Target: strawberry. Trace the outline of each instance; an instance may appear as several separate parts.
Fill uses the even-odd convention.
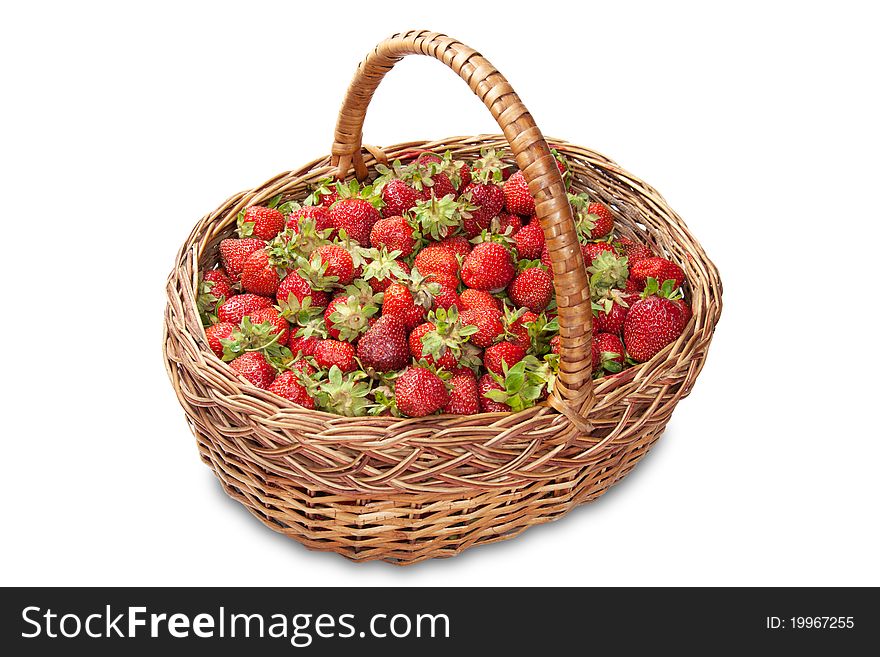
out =
[[[505,331],[505,339],[514,344],[521,346],[523,349],[528,350],[531,345],[531,337],[527,325],[529,323],[538,320],[538,316],[529,310],[521,314],[518,312],[512,313],[506,312],[504,317]]]
[[[502,374],[503,370],[502,363],[506,363],[507,367],[510,368],[524,358],[526,354],[526,349],[519,345],[508,342],[501,342],[486,348],[484,353],[483,362],[486,369],[497,374]]]
[[[617,239],[617,246],[627,258],[630,269],[639,262],[654,255],[650,248],[646,245],[637,243],[628,238],[622,236]]]
[[[442,157],[434,153],[424,152],[418,156],[415,163],[426,187],[431,195],[438,199],[451,194],[456,196],[471,180],[471,173],[467,164],[461,161],[453,159],[451,152],[447,151]]]
[[[345,231],[348,237],[364,246],[369,245],[369,240],[372,227],[381,218],[378,211],[368,200],[357,198],[344,198],[336,202],[330,209],[330,224],[335,229]]]
[[[460,314],[460,320],[463,325],[476,326],[478,330],[471,337],[471,342],[479,347],[489,347],[494,341],[498,337],[504,333],[504,326],[502,320],[503,315],[501,311],[485,307],[462,311]]]
[[[298,302],[302,303],[306,298],[310,298],[310,306],[320,308],[326,307],[329,302],[328,296],[326,292],[318,290],[313,290],[307,281],[297,272],[289,272],[280,282],[276,294],[276,298],[279,303],[284,302],[289,302],[292,294]]]
[[[297,336],[293,331],[291,333],[288,345],[291,352],[296,356],[299,352],[304,356],[314,356],[316,345],[322,339],[316,336],[311,336],[307,337],[301,336]]]
[[[223,270],[215,269],[205,272],[198,289],[197,306],[203,326],[208,326],[217,322],[217,309],[220,304],[233,295],[232,282]]]
[[[517,171],[506,180],[503,185],[504,206],[508,212],[512,214],[528,216],[535,213],[535,205],[534,200],[528,189],[528,185],[521,171]]]
[[[456,274],[445,272],[435,272],[426,275],[425,279],[431,282],[436,283],[441,287],[443,287],[456,291],[459,285],[459,280]]]
[[[501,235],[506,235],[510,237],[515,236],[522,227],[522,220],[518,215],[502,212],[491,220],[489,228],[490,232]]]
[[[467,344],[469,337],[478,331],[478,327],[462,323],[457,309],[453,307],[448,310],[440,309],[433,311],[429,316],[429,321],[416,327],[409,336],[409,346],[411,355],[417,360],[425,359],[430,365],[450,369],[458,365],[460,359],[465,358],[472,362],[477,349]]]
[[[488,228],[492,219],[500,212],[504,204],[504,195],[501,187],[491,183],[479,183],[473,182],[463,191],[463,197],[476,208],[470,212],[470,221],[464,223],[466,234],[472,237],[484,229]]]
[[[626,316],[623,335],[627,351],[632,358],[639,362],[647,361],[680,336],[684,328],[683,318],[681,309],[675,301],[657,296],[650,296],[633,304]]]
[[[413,228],[409,224],[406,218],[399,216],[388,216],[387,218],[381,219],[374,224],[370,233],[370,243],[375,247],[384,247],[389,251],[400,251],[400,256],[407,257],[412,254],[416,244]]]
[[[293,230],[296,234],[300,232],[300,222],[304,219],[313,220],[316,231],[322,231],[332,227],[328,207],[320,206],[305,206],[295,209],[287,215],[285,228]]]
[[[227,297],[231,296],[231,286],[233,282],[223,269],[213,269],[206,271],[203,275],[203,281],[210,281],[212,284],[211,292],[216,296],[220,296]]]
[[[298,375],[292,371],[286,371],[279,374],[268,388],[269,391],[310,410],[315,409],[315,404],[314,400],[308,393],[306,389],[302,384]]]
[[[350,343],[332,339],[322,339],[315,344],[314,355],[315,360],[320,367],[327,369],[336,366],[344,373],[352,372],[358,368],[355,358],[355,351],[354,346]]]
[[[257,388],[266,389],[271,385],[275,378],[276,373],[274,368],[267,361],[262,353],[255,351],[250,351],[239,356],[230,362],[230,367],[235,370]]]
[[[687,325],[690,320],[692,316],[692,311],[690,307],[683,299],[675,299],[673,300],[678,306],[681,313],[681,323],[683,328]]]
[[[621,371],[625,361],[623,344],[618,336],[610,333],[598,333],[593,336],[593,370],[595,371],[616,373]]]
[[[270,306],[256,310],[250,314],[251,324],[258,325],[267,322],[273,326],[271,333],[279,335],[277,343],[283,345],[288,343],[290,331],[290,327],[287,321],[279,312],[276,308]]]
[[[515,233],[514,240],[516,249],[520,259],[534,260],[540,258],[544,248],[545,240],[543,230],[535,217]]]
[[[551,348],[551,352],[554,354],[560,354],[560,337],[561,336],[557,335],[552,338],[550,342]],[[595,364],[595,359],[594,362]]]
[[[477,245],[465,258],[461,266],[461,277],[466,286],[473,288],[490,291],[497,291],[506,287],[514,277],[515,271],[509,252],[500,244],[492,242],[486,242]]]
[[[271,265],[269,253],[263,250],[253,252],[246,260],[241,275],[241,284],[245,291],[266,296],[275,295],[280,282],[278,271]]]
[[[221,261],[225,270],[229,276],[237,279],[241,275],[246,261],[249,256],[256,251],[263,250],[266,246],[265,241],[258,239],[230,239],[221,240],[219,247]]]
[[[404,285],[399,283],[393,283],[387,287],[384,293],[382,308],[383,315],[395,316],[404,325],[405,329],[409,331],[422,322],[426,314],[426,308],[416,303],[411,291]]]
[[[381,188],[381,198],[385,205],[382,209],[382,215],[386,217],[391,217],[403,215],[416,206],[417,201],[423,198],[422,193],[418,191],[402,179],[394,178],[385,183]]]
[[[470,216],[469,211],[469,205],[465,202],[456,201],[452,194],[437,198],[433,196],[424,201],[418,201],[412,213],[413,217],[413,224],[420,234],[426,239],[441,240],[453,234],[461,224],[464,217]]]
[[[443,368],[450,369],[456,366],[458,362],[452,351],[448,349],[444,346],[440,348],[442,354],[437,357],[429,353],[425,353],[426,350],[423,344],[423,338],[429,334],[437,334],[436,327],[432,322],[426,322],[416,327],[409,335],[408,342],[410,353],[416,360],[424,359],[428,364]],[[437,341],[440,342],[441,338],[438,337]]]
[[[330,178],[319,180],[312,188],[311,194],[307,197],[305,202],[310,206],[319,206],[328,208],[340,198],[339,189],[336,179]]]
[[[533,267],[525,269],[517,274],[507,289],[508,295],[516,306],[527,308],[534,313],[540,313],[548,306],[553,296],[553,280],[549,273],[540,267]]]
[[[460,305],[460,300],[455,288],[444,285],[440,285],[440,289],[439,292],[433,295],[433,302],[432,309],[436,310],[440,308],[448,310],[451,307]]]
[[[284,216],[278,209],[260,206],[251,206],[240,213],[237,219],[237,225],[239,237],[244,238],[256,238],[267,241],[275,237],[283,228],[285,223]]]
[[[257,310],[271,306],[272,302],[268,297],[248,293],[233,296],[228,299],[218,307],[218,319],[222,322],[227,322],[238,325],[244,317],[249,315]]]
[[[447,237],[437,243],[435,246],[439,248],[444,248],[459,256],[465,256],[471,251],[472,246],[466,237],[462,235],[457,235],[453,236]]]
[[[460,303],[459,307],[463,310],[469,310],[483,308],[493,308],[501,311],[503,308],[503,302],[499,299],[488,292],[470,288],[466,288],[459,294]]]
[[[382,315],[362,336],[358,342],[357,349],[358,357],[365,368],[371,368],[379,372],[386,372],[399,370],[407,365],[410,359],[410,355],[407,340],[406,329],[399,319],[391,315]]]
[[[325,322],[329,336],[334,339],[354,342],[369,326],[370,318],[378,312],[377,306],[363,300],[352,294],[340,296],[332,300],[325,310],[324,315]],[[366,290],[372,292],[371,288],[367,285]]]
[[[332,244],[319,247],[314,251],[311,257],[313,263],[317,258],[321,264],[326,265],[325,275],[337,277],[336,283],[343,286],[351,283],[355,275],[353,258],[351,254],[344,248],[338,245]]]
[[[579,239],[583,243],[604,237],[611,233],[614,227],[613,218],[609,209],[601,203],[591,201],[589,195],[584,193],[576,194],[568,193],[568,199],[571,206]]]
[[[427,368],[413,366],[408,368],[396,379],[394,392],[398,410],[404,415],[410,417],[420,417],[432,414],[444,407],[448,401],[449,396],[444,383],[437,375]]]
[[[683,270],[676,264],[667,259],[660,257],[649,257],[641,260],[630,269],[631,277],[637,282],[642,283],[649,278],[654,278],[660,283],[670,279],[674,281],[674,288],[680,287],[683,283],[685,279]]]
[[[438,247],[426,247],[415,256],[414,265],[423,275],[436,274],[447,274],[457,278],[459,270],[459,262],[455,254],[450,250]]]
[[[391,283],[398,282],[410,273],[410,268],[405,262],[399,261],[389,253],[384,248],[380,251],[374,251],[371,258],[363,270],[362,278],[368,282],[375,293],[384,292]]]
[[[592,239],[598,239],[606,236],[611,233],[614,227],[614,222],[613,217],[609,208],[603,204],[598,202],[590,202],[586,210],[593,220],[594,225],[590,233]]]
[[[221,322],[207,327],[205,331],[209,346],[214,353],[221,359],[223,356],[223,346],[220,339],[230,339],[236,326],[229,322]]]
[[[508,412],[511,410],[509,405],[505,403],[495,401],[486,396],[486,393],[492,390],[504,391],[504,387],[493,378],[492,374],[486,373],[479,379],[478,386],[480,408],[482,412],[490,413],[501,412]]]
[[[605,242],[591,242],[582,246],[582,253],[584,257],[585,265],[588,267],[592,265],[593,260],[597,258],[601,253],[605,252],[615,254],[613,247],[609,244]]]
[[[453,374],[449,381],[450,386],[448,403],[443,407],[443,413],[459,415],[472,415],[480,412],[480,402],[476,376],[470,368],[458,368]]]
[[[618,335],[622,332],[626,316],[629,308],[617,302],[612,302],[607,310],[604,308],[598,310],[594,310],[593,327],[594,332],[613,334]]]

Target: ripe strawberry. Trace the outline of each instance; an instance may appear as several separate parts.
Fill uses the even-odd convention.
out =
[[[453,252],[447,249],[436,247],[426,247],[415,256],[414,265],[423,275],[436,274],[446,274],[457,277],[459,270],[459,261]]]
[[[275,378],[276,374],[275,370],[266,360],[262,353],[255,351],[251,351],[243,354],[230,362],[230,366],[251,383],[255,386],[262,389],[266,389],[271,385]]]
[[[275,267],[271,266],[268,251],[260,250],[251,254],[246,261],[241,276],[241,284],[245,291],[266,296],[275,295],[280,282],[279,275]]]
[[[527,311],[518,317],[515,314],[511,316],[505,314],[505,324],[506,332],[505,339],[512,343],[521,347],[526,350],[530,349],[531,341],[526,324],[537,320],[538,316],[531,311]],[[514,321],[509,321],[509,317],[517,317]]]
[[[673,301],[662,297],[650,296],[633,304],[627,314],[624,325],[624,342],[628,353],[635,360],[641,362],[647,361],[680,336],[684,328],[682,312],[679,306]]]
[[[449,400],[443,409],[444,413],[459,415],[472,415],[480,412],[480,403],[476,377],[470,368],[458,368],[453,374],[450,380]]]
[[[466,286],[473,288],[490,291],[498,291],[505,288],[515,276],[515,270],[509,252],[500,244],[492,242],[485,242],[475,246],[473,250],[465,258],[461,267],[461,277]]]
[[[606,252],[611,253],[616,255],[613,247],[609,244],[605,242],[591,242],[582,246],[582,252],[584,256],[585,264],[588,268],[591,265],[593,260],[598,257],[601,253]]]
[[[614,221],[610,209],[606,206],[597,202],[591,202],[587,207],[587,212],[593,220],[594,226],[590,232],[591,239],[598,239],[606,236],[611,233],[614,227]]]
[[[317,342],[314,351],[314,358],[318,365],[323,368],[328,369],[335,365],[344,373],[352,372],[358,368],[355,358],[355,347],[350,343],[332,339],[322,339]]]
[[[221,261],[224,268],[230,277],[236,278],[240,277],[247,259],[254,252],[264,249],[266,245],[265,241],[258,239],[230,239],[221,240],[219,247]]]
[[[503,412],[510,412],[510,406],[504,403],[495,401],[485,396],[489,390],[499,390],[503,391],[504,387],[496,381],[490,373],[485,373],[479,380],[478,384],[479,400],[481,411],[486,413]]]
[[[518,171],[509,177],[503,184],[504,205],[508,212],[518,215],[528,216],[535,213],[535,205],[534,200],[528,189],[528,185],[521,171]]]
[[[514,237],[515,246],[520,259],[534,260],[540,258],[544,248],[545,240],[543,230],[537,220],[533,219],[519,230]]]
[[[368,246],[372,227],[381,218],[377,209],[367,200],[355,198],[346,198],[338,201],[330,208],[330,223],[333,228],[344,230],[350,238],[364,246]]]
[[[500,214],[491,220],[489,228],[490,232],[500,235],[506,235],[510,237],[515,236],[522,227],[522,219],[517,215],[508,213],[502,211]]]
[[[399,268],[405,276],[410,273],[410,267],[404,262],[390,259],[386,260],[388,267],[381,264],[376,266],[376,276],[367,279],[374,292],[384,292],[389,285],[400,280],[399,276],[394,270]],[[365,279],[368,270],[370,266],[365,269]]]
[[[408,344],[410,353],[415,360],[425,359],[429,364],[448,369],[455,367],[459,362],[451,350],[445,349],[440,357],[436,358],[426,351],[422,341],[423,337],[432,332],[436,332],[437,327],[431,322],[426,322],[416,327],[410,334],[408,340]]]
[[[317,231],[321,231],[332,227],[328,208],[321,205],[317,206],[304,206],[291,212],[287,217],[285,228],[293,230],[296,234],[300,232],[299,226],[301,219],[309,219],[313,220]]]
[[[344,248],[338,245],[332,244],[319,247],[312,253],[312,260],[318,258],[322,264],[327,264],[325,276],[335,276],[339,279],[336,282],[340,285],[347,285],[351,283],[355,275],[355,270],[352,255]]]
[[[316,407],[314,401],[300,381],[296,373],[292,371],[286,371],[278,375],[268,389],[268,390],[305,408],[312,410]]]
[[[429,281],[452,290],[457,290],[459,283],[458,275],[445,272],[434,272],[436,273],[425,274],[425,278]],[[426,273],[422,271],[421,273]]]
[[[615,373],[621,371],[625,361],[623,344],[618,336],[610,333],[599,333],[593,335],[593,371],[601,370]]]
[[[519,307],[524,307],[535,313],[540,313],[548,306],[553,296],[553,280],[549,273],[540,267],[531,267],[523,270],[516,276],[507,288],[508,295],[515,305]]]
[[[314,336],[297,336],[292,330],[288,345],[291,352],[295,355],[301,352],[302,356],[314,356],[316,347],[321,338]]]
[[[285,222],[283,214],[278,209],[259,206],[251,206],[240,214],[237,221],[238,233],[241,238],[256,238],[267,241],[272,239],[283,229]]]
[[[235,325],[239,324],[243,318],[260,309],[271,306],[272,302],[270,298],[249,293],[232,296],[218,307],[218,318],[220,322],[229,322]]]
[[[618,335],[622,332],[626,316],[628,312],[629,308],[615,302],[611,304],[610,309],[606,312],[604,308],[594,312],[593,323],[593,331],[599,333],[608,333]]]
[[[491,219],[498,215],[504,205],[504,194],[500,186],[490,183],[471,182],[464,190],[463,194],[477,209],[471,211],[472,220],[483,229],[488,227]]]
[[[471,251],[472,246],[466,237],[461,235],[456,235],[454,236],[447,237],[437,243],[435,246],[439,248],[444,248],[451,251],[456,255],[465,256]]]
[[[231,287],[232,281],[223,269],[214,269],[206,271],[203,275],[203,281],[208,281],[212,283],[210,293],[219,299],[220,297],[227,298],[232,296]]]
[[[692,316],[692,311],[689,305],[682,299],[675,299],[674,302],[679,308],[681,312],[681,323],[683,328],[686,327]]]
[[[550,342],[551,348],[551,352],[554,354],[560,354],[560,335],[554,335]]]
[[[251,313],[250,318],[252,324],[257,325],[267,322],[273,325],[272,334],[279,334],[278,344],[282,345],[287,344],[289,339],[290,327],[286,319],[282,317],[278,310],[272,306],[268,306]]]
[[[476,326],[478,331],[471,336],[471,342],[480,347],[489,347],[494,341],[498,337],[504,333],[504,326],[502,320],[503,315],[501,311],[485,307],[475,309],[462,311],[460,315],[460,320],[462,324]]]
[[[223,357],[223,346],[220,341],[222,339],[231,339],[233,330],[237,327],[229,322],[222,322],[206,327],[205,331],[209,346],[219,359]]]
[[[432,309],[435,310],[438,308],[448,309],[453,306],[460,306],[460,300],[455,288],[445,285],[441,285],[438,293],[433,295],[433,302]]]
[[[645,281],[637,281],[631,276],[627,279],[624,290],[628,293],[638,293],[644,290],[645,285]]]
[[[423,198],[423,194],[418,191],[401,179],[395,178],[385,183],[381,190],[381,198],[385,205],[382,209],[382,215],[386,217],[391,217],[403,215],[416,206],[416,201]]]
[[[444,383],[439,377],[430,370],[422,367],[409,367],[398,377],[395,383],[395,398],[398,409],[401,413],[409,417],[420,417],[432,414],[444,407],[448,401],[449,396]]]
[[[526,354],[526,349],[519,345],[508,342],[500,342],[489,347],[485,350],[483,362],[486,369],[497,374],[503,374],[502,362],[506,363],[507,367],[510,368],[524,358]]]
[[[674,287],[677,288],[681,286],[685,279],[683,270],[676,264],[667,259],[660,257],[649,257],[641,260],[635,265],[630,268],[631,277],[636,281],[642,283],[649,278],[654,278],[661,284],[666,280],[671,279],[675,281]]]
[[[390,315],[397,317],[408,332],[423,321],[426,314],[426,307],[416,304],[412,293],[405,285],[398,283],[393,283],[386,288],[382,305],[383,316]]]
[[[483,308],[493,308],[501,311],[503,308],[503,302],[499,299],[488,292],[470,288],[466,288],[459,294],[460,304],[459,308],[463,310],[469,310]]]
[[[383,315],[368,329],[358,341],[357,354],[365,368],[372,368],[378,372],[384,372],[400,370],[407,365],[410,360],[410,355],[407,340],[406,329],[399,319],[391,315]]]
[[[401,216],[388,216],[387,218],[378,220],[373,226],[370,235],[370,243],[375,247],[384,247],[389,251],[399,250],[401,257],[407,257],[412,254],[416,243],[413,229],[405,218]]]
[[[654,255],[650,248],[646,245],[635,242],[628,238],[622,236],[617,239],[617,243],[619,247],[628,260],[628,266],[631,268],[639,262]]]
[[[297,272],[291,271],[280,282],[276,294],[276,298],[278,302],[288,302],[291,294],[301,303],[309,296],[311,300],[310,303],[311,307],[321,308],[326,307],[329,302],[329,298],[326,292],[318,290],[313,290],[307,281],[301,276]]]

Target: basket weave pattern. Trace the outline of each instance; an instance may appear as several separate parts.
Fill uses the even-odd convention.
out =
[[[471,546],[510,537],[533,525],[558,518],[576,505],[593,500],[623,477],[660,436],[678,401],[690,391],[702,367],[721,308],[721,283],[716,269],[680,219],[657,192],[598,153],[554,139],[550,140],[569,161],[574,191],[583,191],[612,208],[618,233],[645,243],[680,264],[688,278],[685,290],[694,314],[681,337],[648,362],[593,382],[590,377],[591,315],[587,280],[562,182],[546,143],[524,106],[503,77],[479,54],[447,36],[412,31],[383,41],[359,68],[342,109],[331,154],[232,197],[196,225],[180,251],[167,285],[164,349],[169,376],[196,438],[202,460],[213,469],[227,492],[267,525],[314,549],[331,550],[357,560],[382,559],[402,564],[455,554]],[[457,157],[476,158],[483,146],[512,150],[529,183],[553,261],[562,336],[561,374],[549,402],[515,414],[496,413],[404,419],[389,417],[348,418],[305,409],[248,383],[210,351],[195,307],[199,274],[215,264],[220,240],[233,235],[237,212],[282,194],[284,200],[303,197],[309,185],[332,175],[366,177],[375,165],[420,149],[451,152]],[[382,149],[360,146],[363,117],[375,87],[395,62],[408,53],[432,55],[457,72],[492,111],[504,133],[399,144]]]

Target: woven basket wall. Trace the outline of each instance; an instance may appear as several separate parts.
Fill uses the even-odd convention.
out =
[[[685,291],[694,315],[680,338],[649,361],[593,383],[590,378],[589,292],[564,189],[544,138],[505,79],[481,55],[444,35],[418,31],[392,36],[373,51],[358,70],[344,103],[331,154],[234,196],[199,221],[181,249],[167,284],[164,349],[169,376],[195,436],[202,460],[213,469],[227,493],[268,526],[316,550],[332,550],[354,560],[382,559],[400,564],[454,555],[469,547],[512,537],[530,526],[556,519],[578,505],[595,499],[626,475],[659,437],[679,400],[689,393],[702,367],[722,307],[719,273],[681,220],[654,189],[596,152],[555,139],[549,139],[570,162],[574,191],[584,191],[612,208],[618,232],[644,243],[678,263],[688,276]],[[484,145],[513,151],[534,196],[553,262],[563,341],[562,370],[556,391],[547,403],[516,414],[441,415],[422,418],[347,418],[303,408],[248,383],[209,350],[196,308],[195,293],[200,274],[218,261],[218,242],[233,235],[237,212],[283,193],[283,198],[302,198],[310,184],[328,176],[370,175],[375,165],[417,149],[453,152],[456,157],[476,158]],[[408,54],[432,55],[459,73],[497,118],[505,135],[484,135],[361,148],[362,119],[373,91],[394,62]]]

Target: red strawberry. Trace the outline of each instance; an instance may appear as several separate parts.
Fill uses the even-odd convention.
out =
[[[441,285],[440,290],[437,294],[433,295],[433,302],[432,309],[436,310],[438,308],[448,309],[453,306],[460,306],[460,300],[455,288],[445,285]]]
[[[277,270],[270,263],[269,255],[264,249],[251,254],[246,261],[241,276],[241,285],[248,292],[265,296],[274,295],[278,288],[280,281]]]
[[[307,296],[311,298],[310,306],[319,308],[326,307],[329,302],[329,298],[326,292],[318,290],[312,290],[308,282],[296,272],[291,271],[281,280],[276,293],[277,302],[287,302],[291,293],[301,304]]]
[[[278,310],[271,306],[259,309],[250,314],[250,320],[254,325],[258,325],[267,322],[273,325],[272,334],[279,334],[278,344],[284,345],[288,343],[289,337],[289,325],[286,319],[282,317]]]
[[[405,286],[399,283],[393,283],[386,288],[382,305],[382,315],[391,315],[397,317],[408,332],[423,321],[426,314],[426,307],[416,304],[411,291]]]
[[[294,355],[301,352],[303,356],[314,356],[316,347],[321,338],[315,336],[303,337],[304,336],[296,337],[295,332],[291,332],[290,338],[288,344],[289,348]]]
[[[486,369],[497,374],[503,374],[502,362],[506,363],[507,367],[510,368],[524,358],[526,354],[526,349],[519,345],[508,342],[501,342],[488,347],[485,351],[483,361]]]
[[[214,353],[221,359],[223,355],[223,346],[220,341],[222,339],[231,339],[233,331],[237,326],[229,322],[221,322],[205,328],[205,331],[209,346]]]
[[[543,230],[537,220],[534,219],[518,230],[514,237],[515,246],[520,259],[525,259],[532,260],[540,258],[543,250],[545,242]]]
[[[506,325],[506,339],[514,344],[518,345],[527,351],[531,345],[531,341],[526,324],[534,321],[538,319],[537,315],[530,311],[526,311],[514,321]]]
[[[426,322],[416,327],[410,334],[408,340],[408,344],[410,353],[415,360],[425,359],[429,364],[448,369],[455,367],[458,362],[452,351],[447,349],[439,358],[435,359],[430,353],[426,353],[422,342],[422,338],[429,333],[436,331],[437,327],[432,322]]]
[[[453,290],[457,290],[459,283],[458,275],[445,272],[436,272],[434,273],[426,274],[426,279],[430,282],[436,283],[443,287]]]
[[[238,220],[238,233],[241,238],[256,238],[267,241],[272,239],[283,229],[285,221],[282,213],[277,209],[260,206],[251,206],[245,210]]]
[[[624,342],[628,353],[635,360],[641,362],[647,361],[680,336],[684,328],[681,308],[673,301],[663,297],[651,296],[633,304],[627,314],[624,325]]]
[[[624,323],[629,308],[617,303],[612,303],[609,311],[607,312],[603,309],[596,311],[593,320],[593,331],[599,333],[608,333],[618,335],[622,332]]]
[[[455,254],[451,251],[447,249],[438,247],[427,247],[419,252],[416,256],[414,262],[414,266],[424,275],[443,273],[457,277],[459,269],[459,263]]]
[[[381,194],[381,198],[385,204],[382,210],[383,217],[392,217],[402,215],[415,207],[416,201],[422,199],[423,195],[403,180],[394,178],[390,180],[382,187]]]
[[[348,285],[354,278],[355,273],[353,259],[350,253],[345,248],[332,244],[319,247],[314,251],[311,257],[312,259],[319,258],[322,264],[327,264],[325,275],[338,277],[338,285]]]
[[[369,282],[374,292],[384,292],[388,287],[391,284],[398,281],[398,277],[392,272],[388,272],[380,278],[370,278]],[[403,260],[396,263],[405,274],[410,274],[410,268]]]
[[[384,247],[389,251],[399,250],[401,257],[407,257],[412,253],[415,246],[414,231],[405,218],[401,216],[388,216],[388,218],[382,219],[373,225],[370,235],[370,243],[375,247]]]
[[[524,307],[535,313],[540,313],[548,306],[553,296],[553,280],[549,273],[540,267],[532,267],[524,270],[517,274],[507,289],[508,295],[515,305],[519,307]]]
[[[503,302],[499,299],[488,292],[481,290],[477,290],[470,288],[466,288],[459,294],[460,303],[459,308],[463,310],[467,310],[483,308],[494,308],[500,311],[503,309]]]
[[[675,281],[674,287],[677,288],[681,286],[685,279],[683,270],[676,264],[667,259],[660,257],[650,257],[641,260],[636,264],[630,268],[631,278],[638,282],[642,283],[649,278],[655,278],[660,285],[666,280],[671,279]]]
[[[535,213],[535,205],[534,200],[528,189],[528,185],[521,171],[518,171],[505,181],[503,187],[504,202],[506,210],[513,214],[529,216]]]
[[[590,235],[592,239],[598,239],[606,236],[612,232],[614,225],[613,217],[608,207],[598,202],[590,202],[586,211],[588,215],[592,215],[594,226],[590,231]]]
[[[502,245],[492,242],[485,242],[475,246],[473,250],[465,257],[461,267],[461,279],[468,287],[490,291],[497,291],[505,288],[514,277],[515,271],[509,252]]]
[[[371,229],[380,218],[379,213],[368,200],[353,198],[347,198],[337,201],[330,209],[330,223],[333,228],[345,230],[349,237],[364,246],[368,246]]]
[[[299,405],[311,410],[315,408],[315,404],[312,398],[301,383],[296,373],[292,371],[285,371],[279,375],[269,387],[269,391],[274,393]]]
[[[628,260],[628,266],[631,268],[639,262],[654,255],[650,248],[646,245],[637,243],[626,237],[619,237],[617,242]]]
[[[444,413],[460,415],[472,415],[480,412],[480,403],[476,377],[470,368],[457,368],[450,380],[449,400],[443,409]]]
[[[613,247],[609,244],[605,242],[591,242],[582,246],[582,252],[584,256],[585,264],[588,268],[591,265],[593,260],[598,257],[601,253],[606,252],[611,253],[616,255]]]
[[[295,233],[299,233],[299,226],[300,220],[305,218],[314,220],[316,230],[320,231],[331,228],[330,216],[328,208],[322,205],[320,206],[304,206],[290,213],[287,217],[285,228],[293,230]]]
[[[560,335],[554,335],[550,342],[551,348],[552,353],[556,354],[560,354]]]
[[[491,374],[487,373],[479,379],[478,386],[480,407],[482,412],[492,413],[497,412],[509,412],[511,408],[507,404],[495,401],[485,396],[489,390],[504,390],[504,387],[496,381]]]
[[[615,373],[621,371],[625,361],[623,344],[618,336],[610,333],[598,333],[593,336],[593,371],[600,370]]]
[[[372,368],[379,372],[384,372],[400,370],[407,365],[410,360],[410,355],[407,340],[406,329],[399,319],[390,315],[384,315],[375,322],[358,341],[357,354],[365,368]]]
[[[630,276],[627,280],[624,290],[628,293],[637,293],[643,291],[645,286],[645,281],[638,281]]]
[[[511,237],[515,236],[522,227],[522,219],[517,215],[505,212],[501,212],[498,216],[492,219],[490,223],[490,231],[495,234],[504,235]]]
[[[464,189],[463,195],[469,196],[470,201],[477,209],[471,211],[473,221],[482,228],[487,228],[492,218],[498,215],[504,205],[504,194],[500,186],[490,183],[481,183],[473,182]]]
[[[471,251],[472,246],[466,237],[461,235],[457,235],[453,236],[447,237],[435,244],[438,248],[444,248],[451,251],[456,255],[465,256]]]
[[[328,369],[335,365],[344,373],[348,373],[357,369],[357,363],[355,359],[355,347],[350,343],[332,339],[322,339],[317,342],[314,351],[314,357],[319,366],[323,368]]]
[[[270,298],[253,294],[243,294],[230,297],[218,307],[218,318],[220,322],[229,322],[233,324],[238,325],[244,317],[249,315],[257,310],[271,306],[272,302]]]
[[[367,330],[371,318],[378,311],[377,307],[353,295],[348,296],[343,295],[333,299],[328,305],[324,313],[324,319],[329,336],[334,339],[355,342],[360,335]]]
[[[494,341],[498,337],[504,333],[504,326],[502,320],[503,315],[501,311],[485,307],[481,308],[462,311],[460,315],[460,320],[462,324],[476,326],[478,329],[477,333],[473,334],[470,341],[474,344],[480,347],[489,347]]]
[[[219,301],[225,300],[233,295],[230,278],[222,270],[216,269],[207,271],[203,276],[203,282],[208,283],[208,294],[212,296],[213,300],[208,299],[208,303],[214,305]],[[204,292],[204,288],[200,291]]]
[[[221,283],[231,287],[232,281],[226,272],[221,268],[219,269],[212,269],[203,273],[203,280],[210,281],[216,284]]]
[[[249,256],[256,251],[262,250],[266,247],[266,243],[262,240],[258,239],[225,239],[220,242],[219,248],[221,261],[226,272],[233,278],[238,278],[242,272],[246,261]]]
[[[255,351],[251,351],[243,354],[230,362],[230,366],[251,383],[255,386],[262,389],[266,389],[271,385],[275,378],[276,373],[274,368],[268,363],[262,353]]]
[[[439,377],[430,370],[422,367],[409,367],[398,377],[395,383],[395,398],[398,410],[403,414],[409,417],[420,417],[432,414],[444,407],[448,401],[449,396],[444,383]]]

